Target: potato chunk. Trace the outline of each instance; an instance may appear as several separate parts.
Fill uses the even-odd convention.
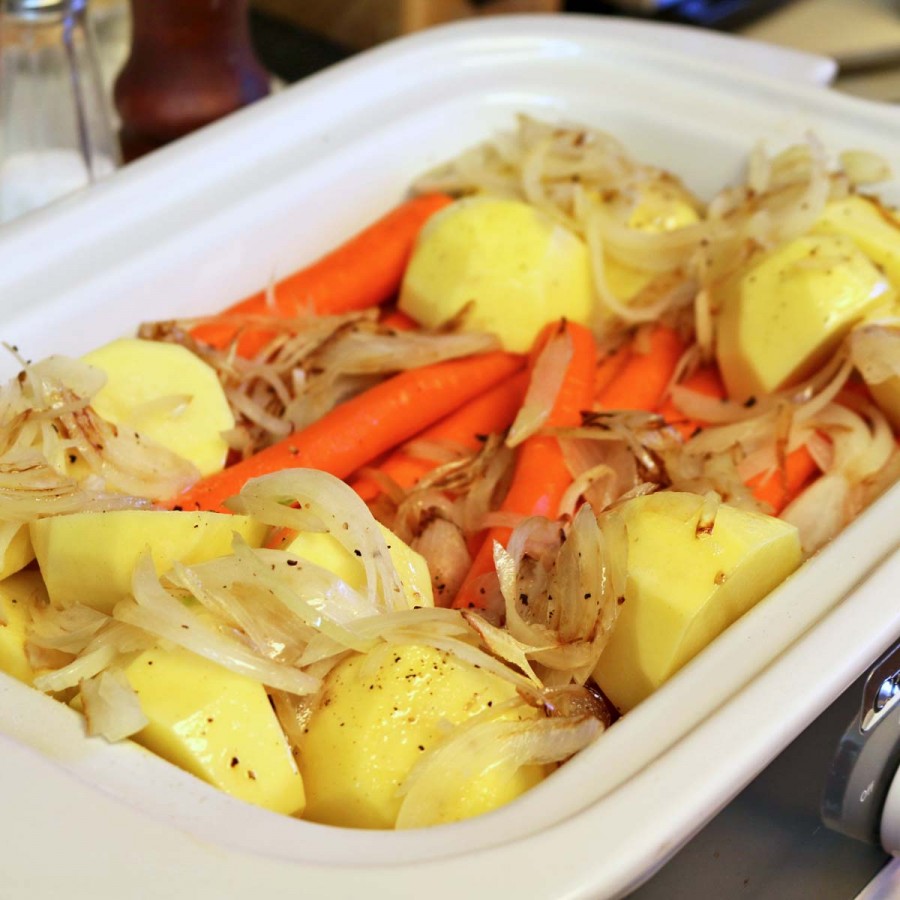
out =
[[[193,463],[203,476],[222,470],[229,447],[221,434],[235,425],[227,399],[214,370],[196,355],[180,345],[124,337],[103,346],[83,356],[85,362],[103,371],[107,377],[107,384],[92,398],[92,405],[102,417],[116,424],[132,429]]]
[[[302,812],[304,805],[303,783],[285,737],[262,685],[180,648],[154,649],[141,653],[126,669],[127,679],[136,692],[149,723],[133,739],[156,754],[239,799],[288,815]]]
[[[844,199],[828,203],[813,229],[815,233],[822,234],[843,235],[852,239],[862,252],[882,270],[895,289],[900,290],[900,221],[887,210],[872,199],[858,195],[852,195]]]
[[[849,238],[839,235],[814,235],[802,237],[761,256],[718,292],[717,357],[729,395],[740,403],[799,382],[824,362],[851,328],[876,306],[888,302],[893,292],[886,278]]]
[[[627,537],[627,574],[624,602],[610,641],[600,659],[594,675],[598,684],[620,711],[627,712],[667,680],[718,635],[782,581],[801,563],[801,550],[796,527],[772,517],[723,505],[718,508],[712,529],[704,529],[701,519],[704,503],[702,496],[680,492],[662,492],[628,500],[612,513],[603,527],[610,529],[624,525]]]
[[[40,574],[32,570],[18,572],[0,582],[0,670],[28,684],[33,683],[34,673],[25,649],[27,627],[30,621],[29,608],[40,600],[46,600],[46,593]]]
[[[201,562],[231,553],[233,535],[236,531],[252,546],[260,546],[268,529],[249,517],[210,512],[139,510],[117,510],[105,512],[86,512],[37,520],[30,524],[30,532],[36,555],[51,600],[60,607],[81,603],[109,614],[117,602],[130,594],[133,571],[142,553],[149,548],[158,573],[165,572],[176,560],[188,564]]]
[[[305,818],[325,824],[364,828],[392,828],[402,802],[397,790],[418,759],[445,736],[447,723],[457,724],[517,694],[514,686],[499,677],[429,647],[412,645],[392,648],[375,667],[365,655],[351,656],[332,671],[326,682],[325,690],[297,748],[307,799]],[[474,816],[507,803],[542,779],[544,767],[530,766],[510,770],[509,765],[500,765],[458,787],[455,804],[440,808],[432,825]]]
[[[479,196],[460,200],[435,215],[424,227],[406,273],[399,301],[400,308],[421,324],[432,328],[450,320],[468,306],[464,319],[464,328],[497,333],[505,349],[520,353],[529,350],[540,329],[549,322],[563,317],[586,325],[590,321],[593,307],[593,291],[588,249],[581,238],[522,201]]]
[[[21,570],[33,560],[35,555],[30,538],[28,525],[23,523],[3,520],[0,524],[0,581]]]

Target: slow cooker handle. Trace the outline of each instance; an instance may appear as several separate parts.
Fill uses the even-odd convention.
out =
[[[893,853],[900,852],[900,779],[896,775],[900,761],[900,641],[874,665],[866,680],[860,710],[841,738],[827,777],[822,803],[822,818],[828,827],[854,838],[876,844],[880,843]],[[891,840],[893,849],[884,843]]]

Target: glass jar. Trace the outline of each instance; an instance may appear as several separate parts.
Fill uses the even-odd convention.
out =
[[[5,222],[84,187],[112,172],[119,163],[119,150],[111,120],[109,100],[100,75],[85,0],[0,0],[0,222]]]

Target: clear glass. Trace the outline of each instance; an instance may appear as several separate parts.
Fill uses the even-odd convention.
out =
[[[110,105],[99,70],[85,0],[0,0],[0,222],[5,222],[88,185],[113,171],[119,163],[119,150],[111,122]]]

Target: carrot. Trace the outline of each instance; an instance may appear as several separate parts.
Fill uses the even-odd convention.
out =
[[[747,484],[756,499],[770,505],[774,515],[778,515],[811,481],[819,472],[818,466],[806,446],[802,445],[785,455],[782,467],[772,472],[759,474],[750,479]]]
[[[419,231],[430,216],[453,201],[445,194],[426,194],[406,201],[338,247],[307,267],[280,281],[271,292],[261,291],[226,309],[223,316],[268,315],[275,317],[294,317],[305,313],[338,314],[369,308],[386,301],[397,292]],[[222,349],[238,336],[239,328],[227,321],[198,325],[191,334],[198,340]],[[253,356],[271,339],[271,332],[258,329],[244,332],[238,339],[238,353],[246,357]]]
[[[632,349],[621,369],[609,383],[595,395],[595,406],[605,410],[624,409],[655,411],[660,403],[685,349],[684,343],[675,331],[663,325],[656,325],[648,334],[648,348],[643,352],[632,344]]]
[[[380,324],[385,327],[390,328],[396,331],[405,332],[411,331],[418,327],[417,323],[413,319],[403,312],[397,309],[393,309],[383,315],[380,320]]]
[[[783,466],[776,470],[754,476],[746,483],[756,499],[769,505],[775,515],[779,514],[790,501],[797,496],[800,492],[818,472],[818,468],[806,446],[801,446],[785,455]],[[726,390],[716,367],[703,367],[682,382],[684,386],[710,397],[726,398]],[[688,440],[704,423],[688,419],[669,398],[660,407],[659,411],[670,425],[678,430]]]
[[[606,390],[615,378],[617,378],[626,364],[631,354],[631,344],[625,343],[613,352],[599,360],[595,371],[594,382],[594,392],[595,396]]]
[[[502,432],[510,425],[521,404],[527,384],[526,373],[522,372],[476,397],[434,425],[414,437],[415,441],[453,444],[473,450],[478,449],[482,436]],[[415,456],[413,452],[400,447],[378,466],[377,470],[404,489],[412,487],[418,480],[437,466],[437,461]],[[378,481],[370,476],[363,475],[351,481],[351,485],[366,502],[371,502],[382,492]]]
[[[532,515],[555,517],[562,497],[572,480],[557,437],[535,433],[519,446],[510,487],[501,505],[501,511],[527,516]],[[551,428],[580,425],[582,411],[588,409],[592,398],[596,363],[596,346],[591,330],[573,323],[565,322],[548,326],[538,340],[543,343],[554,329],[564,327],[573,340],[573,352],[561,387],[546,425]],[[493,527],[488,530],[453,604],[454,608],[483,608],[485,604],[481,586],[482,576],[493,569],[493,548],[495,540],[505,546],[512,531],[506,527]],[[532,364],[537,355],[532,353]]]
[[[706,396],[725,400],[726,392],[722,380],[717,369],[713,366],[705,366],[698,369],[679,384],[684,387]],[[656,411],[661,415],[669,425],[677,430],[686,441],[704,424],[689,418],[677,407],[670,395],[658,407]]]
[[[341,478],[346,477],[492,386],[514,374],[524,364],[520,356],[498,352],[448,361],[403,372],[342,403],[311,425],[252,456],[198,482],[186,492],[164,504],[169,508],[225,511],[224,501],[238,492],[248,479],[286,468],[305,467],[320,469]]]

